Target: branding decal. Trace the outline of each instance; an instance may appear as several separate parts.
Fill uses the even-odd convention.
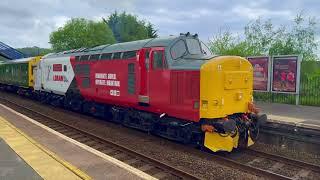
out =
[[[96,73],[95,76],[95,83],[96,85],[112,87],[120,87],[120,81],[117,79],[117,75],[113,73]],[[109,95],[112,96],[120,96],[120,90],[111,89],[110,91],[109,89]]]
[[[61,72],[62,70],[62,64],[53,64],[53,71],[56,72]]]
[[[110,95],[113,96],[120,96],[120,91],[118,90],[110,90]]]
[[[120,87],[120,81],[117,80],[117,78],[116,74],[108,73],[110,74],[100,73],[96,73],[95,76],[96,80],[95,78],[95,84],[98,85],[114,87]]]
[[[62,75],[53,75],[53,81],[67,82],[68,82],[68,78],[67,80],[66,76]]]

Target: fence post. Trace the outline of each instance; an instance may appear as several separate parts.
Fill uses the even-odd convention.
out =
[[[295,96],[295,100],[296,100],[295,104],[298,105],[299,105],[299,100],[300,96],[299,95],[299,91]]]

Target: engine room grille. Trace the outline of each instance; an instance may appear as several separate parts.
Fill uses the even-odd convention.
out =
[[[129,65],[128,63],[128,94],[135,94],[135,65],[134,63],[130,63]]]

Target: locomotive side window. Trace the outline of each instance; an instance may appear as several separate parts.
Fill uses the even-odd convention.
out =
[[[80,61],[87,61],[89,59],[89,55],[84,55],[80,57]]]
[[[90,60],[98,60],[100,56],[100,54],[95,54],[90,56]]]
[[[64,70],[66,73],[67,69],[67,65],[64,65]]]
[[[163,51],[154,51],[153,54],[153,61],[152,63],[153,69],[164,69],[165,66],[164,61]]]
[[[185,43],[183,40],[180,40],[176,42],[171,48],[170,53],[173,59],[175,60],[181,57],[187,53],[187,51]]]
[[[122,59],[126,59],[135,58],[136,56],[136,51],[126,51],[128,52],[124,52],[123,55]]]
[[[148,50],[146,51],[145,52],[145,65],[147,70],[149,70],[150,56],[150,51]]]
[[[101,55],[100,59],[103,60],[111,60],[112,58],[112,53],[105,53]]]
[[[113,54],[113,58],[111,59],[121,59],[121,52],[118,52]]]

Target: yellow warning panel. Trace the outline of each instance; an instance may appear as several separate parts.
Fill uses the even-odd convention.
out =
[[[230,135],[225,135],[213,132],[214,133],[208,132],[206,132],[205,135],[205,139],[204,143],[205,147],[206,147],[214,152],[221,151],[226,151],[230,152],[235,148],[238,146],[238,141],[239,137],[238,133],[235,137],[231,137]]]
[[[250,132],[251,131],[248,131],[249,137],[248,135],[248,140],[247,145],[248,147],[254,144],[254,142],[251,137]]]
[[[44,179],[55,179],[53,180],[62,179],[74,180],[79,179],[91,179],[91,177],[86,174],[75,167],[69,163],[63,160],[56,155],[45,148],[31,138],[15,127],[10,123],[4,119],[5,118],[0,117],[0,137],[28,164]]]
[[[235,113],[243,113],[248,112],[248,103],[252,102],[253,84],[253,70],[252,66],[249,61],[243,58],[235,56],[221,56],[211,59],[201,66],[200,73],[200,118],[206,118],[210,119],[215,118],[222,118]]]

